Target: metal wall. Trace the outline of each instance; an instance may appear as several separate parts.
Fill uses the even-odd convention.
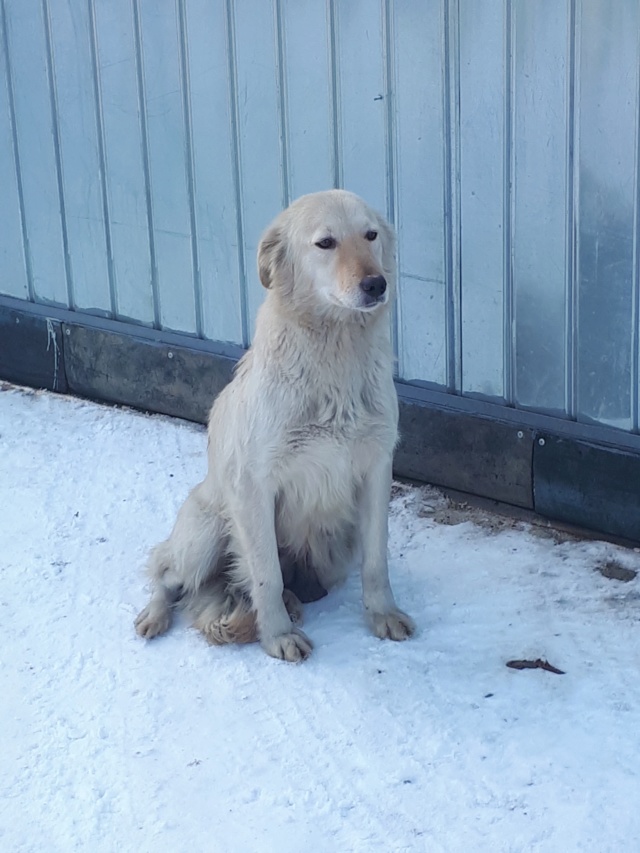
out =
[[[0,294],[246,346],[262,292],[255,273],[255,251],[261,231],[280,208],[302,193],[339,185],[354,190],[386,213],[399,229],[400,287],[396,335],[399,378],[452,392],[638,431],[638,136],[640,3],[634,0],[159,0],[0,0]]]

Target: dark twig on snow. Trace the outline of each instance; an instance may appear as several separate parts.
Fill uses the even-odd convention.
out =
[[[540,669],[557,674],[565,674],[565,672],[551,665],[545,660],[539,658],[535,660],[511,660],[506,663],[507,667],[519,670],[530,669]]]

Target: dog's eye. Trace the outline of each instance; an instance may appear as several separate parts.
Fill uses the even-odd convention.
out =
[[[318,247],[322,249],[332,249],[336,247],[336,240],[331,237],[327,237],[314,244]]]
[[[377,238],[378,234],[378,232],[374,230],[370,230],[366,233],[365,238],[369,241],[373,241]]]

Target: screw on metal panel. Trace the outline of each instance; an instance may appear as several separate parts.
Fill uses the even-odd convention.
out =
[[[518,439],[522,439],[524,436],[524,435],[523,431],[518,431],[517,434]]]
[[[544,446],[545,444],[545,440],[544,438],[540,438],[538,439],[538,443],[540,446]]]
[[[173,357],[173,352],[169,351],[168,354],[167,353],[169,359],[172,359]]]

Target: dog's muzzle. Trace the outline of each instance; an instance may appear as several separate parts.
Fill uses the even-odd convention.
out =
[[[371,307],[377,304],[385,301],[385,295],[387,287],[386,279],[381,275],[375,276],[371,275],[363,278],[360,282],[359,286],[364,298],[363,303],[363,307]]]

